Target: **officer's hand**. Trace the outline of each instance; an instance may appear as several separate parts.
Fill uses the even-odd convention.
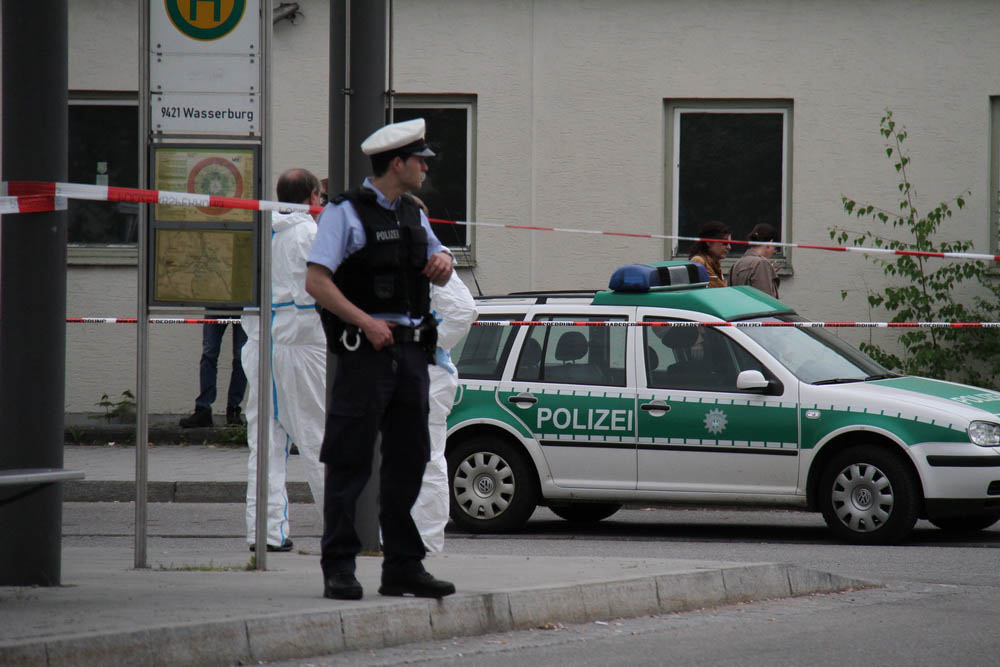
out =
[[[423,270],[423,274],[433,283],[439,286],[443,286],[447,283],[451,276],[452,270],[452,259],[450,255],[444,252],[439,252],[432,255],[429,259]]]
[[[380,319],[370,318],[361,327],[366,337],[376,351],[393,344],[392,324]]]

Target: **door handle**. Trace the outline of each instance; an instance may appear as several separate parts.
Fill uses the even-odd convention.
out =
[[[652,416],[661,416],[671,410],[671,406],[663,401],[656,400],[649,403],[643,404],[639,407],[643,410],[652,413],[662,413],[660,414],[652,414]]]
[[[525,404],[524,407],[536,403],[537,399],[529,393],[522,393],[508,397],[507,401],[522,408],[521,404]]]

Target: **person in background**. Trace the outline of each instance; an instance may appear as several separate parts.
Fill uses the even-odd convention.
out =
[[[200,362],[200,393],[196,399],[194,413],[181,419],[179,423],[182,428],[207,427],[213,426],[212,407],[217,395],[217,366],[223,337],[228,324],[206,323],[203,327],[202,337],[203,347]],[[241,351],[247,339],[247,335],[239,323],[234,323],[232,327],[233,337],[233,355],[231,375],[227,394],[226,425],[243,425],[240,405],[243,400],[247,385],[247,379],[241,363]]]
[[[328,178],[321,178],[320,181],[320,199],[321,205],[325,206],[329,202],[328,193]]]
[[[288,500],[286,485],[287,459],[294,441],[304,466],[317,511],[322,507],[325,470],[319,458],[325,420],[326,343],[314,300],[305,290],[306,262],[317,232],[314,216],[304,211],[272,214],[271,292],[272,300],[271,334],[272,388],[266,397],[273,402],[269,426],[267,530],[267,551],[290,552],[294,543],[289,539]],[[255,550],[256,536],[258,397],[259,331],[258,314],[244,313],[243,320],[249,339],[243,350],[243,364],[249,378],[249,393],[246,413],[248,421],[247,437],[249,448],[246,519],[247,539],[251,551]],[[279,201],[319,206],[321,201],[320,182],[306,169],[289,169],[279,177],[276,190]]]
[[[731,269],[730,276],[730,284],[734,286],[741,285],[749,285],[777,299],[780,281],[771,261],[777,246],[763,243],[775,241],[777,237],[776,230],[770,224],[762,223],[755,226],[751,231],[748,237],[749,241],[762,243],[761,245],[751,245]]]
[[[689,259],[703,266],[708,274],[710,288],[727,286],[722,269],[721,262],[728,254],[731,248],[731,230],[725,224],[715,221],[704,223],[699,233],[699,239],[719,239],[718,241],[704,240],[696,242],[689,252]]]
[[[429,385],[429,415],[428,419],[431,447],[430,457],[424,473],[420,492],[410,512],[428,552],[438,553],[443,551],[445,527],[449,517],[449,487],[447,462],[445,456],[447,429],[447,418],[453,406],[458,385],[458,372],[450,357],[450,351],[469,331],[478,314],[472,294],[454,271],[445,286],[431,285],[431,309],[438,322],[438,333],[434,364],[428,365]],[[418,197],[410,195],[427,215],[427,207]],[[442,248],[445,252],[452,254],[448,248]]]

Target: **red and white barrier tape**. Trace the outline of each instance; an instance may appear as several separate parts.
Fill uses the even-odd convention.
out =
[[[0,215],[20,213],[27,213],[44,212],[58,210],[67,210],[67,198],[62,196],[38,195],[28,195],[26,196],[0,196]]]
[[[770,245],[775,247],[808,249],[841,252],[853,252],[865,254],[880,254],[990,261],[1000,261],[1000,255],[977,253],[951,252],[936,252],[905,250],[859,246],[836,246],[800,243],[745,241],[732,239],[724,242],[735,245],[760,246]],[[678,235],[650,234],[535,226],[479,222],[467,222],[430,219],[433,223],[478,226],[540,231],[587,234],[665,240],[720,242],[718,238],[704,238]]]
[[[156,324],[237,324],[242,321],[238,318],[150,318],[148,322]],[[65,322],[69,323],[102,324],[135,324],[139,320],[136,318],[68,317]]]
[[[779,321],[773,322],[751,321],[700,322],[690,321],[580,321],[528,321],[478,320],[472,324],[480,326],[542,326],[546,327],[559,326],[607,326],[612,327],[627,326],[650,327],[706,327],[717,328],[724,327],[747,328],[776,327],[781,328],[1000,328],[1000,322],[847,322]]]
[[[0,213],[37,212],[65,209],[65,199],[59,207],[60,198],[217,208],[235,208],[251,210],[284,212],[299,211],[319,213],[323,208],[306,205],[178,192],[147,190],[109,186],[31,181],[12,181],[3,183],[3,188],[8,197],[0,197]],[[933,252],[859,246],[835,246],[819,244],[730,240],[733,245],[772,245],[777,247],[842,252],[989,261],[1000,261],[1000,254],[958,252]],[[644,239],[717,242],[720,240],[678,235],[637,233],[468,221],[454,221],[431,218],[432,223],[537,231],[600,235]],[[9,199],[16,199],[15,203],[5,203]]]
[[[3,183],[5,194],[20,199],[27,196],[63,197],[69,199],[157,204],[164,205],[185,206],[284,212],[299,211],[318,213],[322,211],[322,207],[262,200],[256,200],[183,192],[161,191],[98,185],[33,181],[12,181]]]
[[[746,321],[722,322],[668,321],[615,321],[611,320],[595,321],[529,321],[479,320],[472,324],[478,326],[506,327],[525,326],[569,326],[592,327],[608,326],[671,327],[725,327],[748,328],[772,327],[787,328],[1000,328],[1000,322],[814,322],[810,321],[776,322]],[[158,324],[240,324],[240,318],[162,318],[149,318],[149,323]],[[67,317],[66,323],[103,324],[137,324],[137,318]]]

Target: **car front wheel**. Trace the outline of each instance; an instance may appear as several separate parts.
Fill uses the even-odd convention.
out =
[[[507,532],[521,529],[536,508],[538,493],[534,469],[523,452],[509,442],[491,436],[479,436],[459,445],[448,454],[449,476],[451,491],[451,517],[458,528],[473,532]]]
[[[821,476],[819,494],[820,507],[828,527],[844,541],[856,544],[895,544],[901,541],[913,530],[918,514],[919,498],[918,483],[914,475],[898,455],[877,446],[856,446],[845,450],[832,458]]]

